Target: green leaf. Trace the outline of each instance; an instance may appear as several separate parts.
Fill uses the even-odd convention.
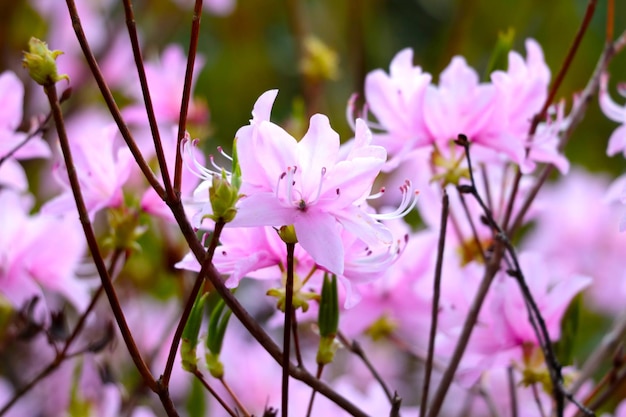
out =
[[[500,70],[505,70],[508,66],[508,54],[512,49],[515,36],[515,30],[512,28],[508,28],[507,32],[499,32],[497,41],[492,51],[488,65],[483,78],[485,82],[490,80],[490,75],[493,71]]]

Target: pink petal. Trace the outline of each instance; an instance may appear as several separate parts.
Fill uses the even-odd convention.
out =
[[[268,226],[279,227],[293,224],[295,216],[298,211],[295,207],[286,207],[279,201],[273,193],[263,192],[265,193],[258,193],[247,196],[241,199],[237,205],[238,211],[233,221],[228,226],[237,227]]]
[[[305,212],[299,211],[297,217],[295,218],[294,225],[299,243],[317,264],[331,272],[339,275],[343,273],[344,269],[344,250],[340,236],[337,222],[332,215],[314,210],[309,210]]]
[[[12,71],[5,71],[0,76],[0,109],[3,109],[0,113],[0,128],[6,128],[9,130],[16,130],[22,120],[23,110],[24,87],[20,79]]]

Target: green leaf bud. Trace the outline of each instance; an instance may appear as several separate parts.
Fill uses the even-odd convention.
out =
[[[53,84],[63,79],[69,80],[68,74],[59,75],[57,71],[56,58],[64,52],[57,50],[51,51],[48,47],[46,43],[32,36],[28,44],[29,48],[29,52],[24,52],[24,56],[22,61],[23,67],[27,69],[31,78],[41,85]]]

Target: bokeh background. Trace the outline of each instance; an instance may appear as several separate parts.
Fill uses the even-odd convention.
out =
[[[203,133],[228,146],[237,129],[248,121],[252,104],[261,92],[271,88],[281,89],[274,116],[279,120],[289,117],[302,92],[292,10],[296,6],[303,30],[318,37],[337,54],[339,70],[336,79],[325,83],[318,110],[329,115],[334,127],[346,138],[351,133],[344,117],[347,100],[353,92],[361,91],[365,74],[376,68],[387,68],[391,59],[402,48],[413,47],[416,63],[436,78],[454,55],[462,55],[481,75],[485,71],[499,32],[515,31],[515,49],[523,53],[524,38],[536,38],[544,49],[546,60],[554,75],[558,71],[583,17],[588,2],[584,0],[563,1],[433,0],[288,0],[232,0],[231,9],[217,14],[212,11],[214,2],[206,1],[202,22],[199,52],[206,57],[206,65],[199,77],[195,95],[205,99],[210,109],[210,130]],[[145,0],[133,2],[146,54],[157,53],[167,44],[174,42],[187,46],[194,0]],[[0,5],[0,68],[10,68],[22,75],[20,55],[31,35],[46,39],[48,25],[29,2],[2,1]],[[594,102],[586,120],[577,131],[567,154],[575,163],[584,164],[594,171],[605,170],[617,173],[626,168],[622,158],[607,159],[604,152],[607,139],[615,125],[602,116]],[[598,1],[593,21],[558,95],[570,100],[573,93],[583,88],[600,54],[606,34],[607,1]],[[108,4],[102,16],[111,30],[125,30],[121,5],[109,0],[90,0],[94,3]],[[611,65],[611,85],[626,78],[626,56],[617,56]],[[626,3],[617,0],[615,7],[615,32],[626,27]],[[59,1],[53,7],[64,8],[66,3]]]
[[[454,55],[463,55],[485,80],[485,72],[499,33],[514,30],[515,49],[524,54],[524,39],[531,37],[540,43],[553,76],[557,73],[582,20],[588,3],[584,0],[553,1],[539,0],[343,0],[232,0],[226,10],[210,11],[214,4],[208,1],[202,20],[199,51],[207,60],[195,87],[195,97],[206,102],[211,116],[206,124],[191,127],[193,136],[202,138],[207,149],[222,145],[228,150],[237,129],[248,122],[253,104],[260,93],[276,87],[281,91],[274,110],[274,120],[287,123],[303,112],[304,90],[296,35],[299,31],[314,35],[335,53],[338,60],[336,76],[318,85],[316,110],[329,115],[331,123],[345,140],[352,135],[345,116],[348,99],[353,93],[362,91],[364,78],[369,71],[378,68],[388,69],[390,60],[402,48],[413,47],[416,62],[436,79]],[[21,66],[21,54],[31,36],[48,39],[51,24],[38,11],[39,2],[0,0],[0,72],[11,68],[25,81],[28,90],[25,119],[37,111],[47,111],[43,94],[27,78]],[[167,44],[177,43],[187,48],[194,0],[143,0],[133,2],[146,57],[158,55]],[[617,125],[601,114],[597,102],[592,102],[586,118],[576,131],[566,153],[572,162],[594,171],[617,175],[626,171],[626,163],[623,157],[606,158],[607,140]],[[607,1],[600,0],[589,30],[557,96],[566,99],[570,108],[572,95],[584,87],[597,62],[605,42],[607,22]],[[127,264],[126,271],[137,284],[165,298],[177,289],[171,275],[181,274],[170,267],[184,254],[184,247],[178,247],[163,258],[138,257]],[[577,355],[583,357],[599,338],[610,322],[588,312],[582,312],[581,321],[584,330],[578,336]],[[122,5],[113,0],[90,0],[91,3],[102,3],[102,18],[110,36],[125,30]],[[99,95],[92,81],[85,79],[66,107],[68,114],[100,101]],[[626,53],[613,59],[610,69],[612,97],[622,103],[615,90],[617,82],[626,82]],[[626,29],[626,2],[615,1],[615,35]],[[163,242],[148,238],[141,241],[145,253],[164,253]],[[115,91],[121,104],[129,100],[124,91]],[[65,2],[57,0],[50,7],[64,9]],[[62,56],[58,61],[62,71],[64,63]]]

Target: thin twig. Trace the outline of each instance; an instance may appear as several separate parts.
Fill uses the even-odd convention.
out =
[[[121,114],[121,113],[105,80],[90,47],[85,35],[82,24],[75,5],[75,0],[66,0],[74,31],[92,73],[110,113],[115,121],[122,136],[136,162],[149,184],[162,199],[166,197],[165,190],[158,180],[145,160]]]
[[[306,417],[311,417],[312,410],[313,408],[316,391],[317,390],[313,389],[311,395],[308,405],[306,415]],[[318,365],[316,375],[316,379],[320,379],[324,368],[324,364],[322,363],[318,363]]]
[[[183,92],[181,102],[178,129],[173,189],[175,195],[179,196],[181,191],[182,173],[182,166],[183,164],[181,152],[181,144],[185,135],[187,118],[191,94],[191,87],[193,83],[193,74],[198,45],[199,33],[202,12],[203,0],[195,0],[190,39],[185,76],[183,87]]]
[[[548,110],[553,103],[560,86],[571,66],[572,61],[588,28],[594,14],[597,0],[589,0],[582,22],[571,45],[560,69],[552,84],[545,101],[540,111],[534,116],[527,136],[532,139],[533,138],[540,123],[546,118]],[[517,166],[516,175],[512,191],[508,201],[508,205],[502,225],[503,229],[507,230],[509,226],[509,221],[511,217],[514,203],[517,198],[518,187],[522,176],[521,172]]]
[[[200,371],[196,367],[193,372],[194,376],[198,379],[211,395],[215,398],[231,417],[239,417],[225,401],[221,397],[211,386],[206,380]]]
[[[626,335],[626,314],[623,314],[608,333],[602,339],[599,345],[587,359],[578,374],[576,379],[571,385],[569,389],[572,394],[576,394],[583,384],[589,380],[602,364],[609,354],[617,349]]]
[[[155,148],[156,155],[166,194],[171,198],[175,198],[169,173],[156,118],[149,88],[137,32],[135,19],[131,0],[123,0],[124,9],[127,27],[141,88],[150,128]]]
[[[246,408],[235,393],[231,388],[229,384],[227,383],[223,377],[219,378],[219,379],[222,384],[229,394],[232,399],[233,399],[239,410],[243,413],[244,417],[251,417],[250,413],[248,412]]]
[[[556,417],[562,417],[564,410],[564,398],[568,399],[588,415],[594,415],[591,411],[585,408],[566,391],[563,385],[562,368],[555,355],[545,321],[526,282],[514,247],[500,225],[495,220],[491,212],[477,191],[473,174],[469,147],[470,143],[464,135],[460,135],[456,143],[464,147],[470,176],[471,186],[458,186],[464,191],[472,194],[481,207],[490,226],[497,232],[496,237],[504,246],[511,259],[513,265],[508,272],[517,282],[528,309],[529,320],[535,332],[539,345],[542,349],[551,380],[556,409]]]
[[[541,417],[548,417],[546,414],[540,399],[539,394],[536,383],[533,383],[531,386],[532,393],[538,408],[539,413]]]
[[[400,414],[401,405],[402,401],[401,397],[399,396],[397,392],[394,392],[394,395],[392,399],[391,404],[390,417],[401,417]]]
[[[158,395],[169,417],[178,416],[168,392],[161,390],[141,355],[126,321],[123,311],[102,257],[92,225],[88,215],[74,163],[69,142],[65,128],[64,122],[57,95],[56,88],[53,83],[44,84],[44,90],[50,104],[58,135],[60,144],[68,174],[69,181],[76,204],[80,221],[91,253],[114,316],[128,350],[135,365],[147,386]]]
[[[493,397],[490,392],[486,388],[482,380],[478,384],[478,394],[483,398],[491,416],[492,417],[502,417],[499,412]]]
[[[621,372],[617,373],[611,381],[611,383],[600,395],[593,397],[593,401],[588,402],[590,403],[585,402],[585,403],[589,409],[593,410],[597,409],[607,402],[616,391],[623,387],[626,380],[626,370],[622,370]],[[575,417],[582,417],[584,413],[580,408],[574,416]]]
[[[440,227],[436,265],[434,283],[430,330],[428,342],[428,351],[426,361],[420,410],[420,417],[425,417],[428,402],[430,381],[432,372],[435,347],[435,340],[439,311],[439,306],[443,261],[445,245],[449,203],[449,198],[444,188],[443,192]]]
[[[474,220],[472,217],[466,202],[463,193],[459,193],[459,197],[468,223],[469,223],[472,233],[472,237],[476,246],[477,250],[478,250],[482,260],[485,261],[486,259],[485,252],[476,228]]]
[[[285,296],[285,300],[283,340],[282,379],[281,401],[282,407],[281,413],[282,417],[288,417],[289,376],[290,353],[291,335],[291,327],[293,303],[294,266],[294,257],[295,243],[286,243],[287,249],[287,275]]]
[[[13,156],[16,152],[24,146],[32,139],[43,132],[45,129],[47,124],[50,120],[52,116],[50,112],[34,131],[28,133],[25,138],[6,154],[0,157],[0,166],[7,160]]]
[[[296,358],[298,368],[299,367],[303,367],[304,365],[301,352],[300,345],[298,329],[298,324],[297,319],[296,310],[292,308],[292,315],[291,330],[293,335],[294,343],[294,347]]]
[[[477,319],[489,289],[494,278],[499,270],[503,246],[497,241],[494,247],[494,253],[487,263],[484,274],[466,317],[462,330],[446,369],[431,403],[429,409],[428,417],[434,417],[438,415],[446,395],[463,356],[471,335],[476,325]]]
[[[393,402],[393,393],[387,385],[380,374],[375,368],[365,352],[358,341],[354,340],[350,341],[341,331],[338,331],[337,337],[345,347],[349,349],[352,353],[358,356],[363,362],[369,371],[379,384],[385,393],[391,405]]]
[[[562,385],[561,365],[557,361],[552,348],[548,331],[540,311],[535,302],[534,298],[527,285],[520,266],[515,250],[501,227],[495,220],[491,212],[482,199],[476,188],[476,184],[472,171],[472,164],[469,149],[470,143],[465,135],[460,135],[456,143],[464,148],[467,161],[471,184],[470,186],[459,186],[459,190],[463,192],[471,193],[482,209],[487,221],[492,229],[497,232],[496,238],[503,244],[513,262],[513,269],[508,272],[516,279],[528,308],[529,320],[536,334],[539,345],[543,350],[547,368],[548,368],[553,387],[553,393],[556,406],[556,413],[557,417],[562,416],[564,407],[564,399]]]
[[[224,221],[217,221],[212,235],[210,244],[203,261],[199,272],[196,277],[193,288],[187,299],[185,306],[174,335],[163,374],[159,379],[159,384],[164,387],[168,387],[179,344],[185,327],[189,318],[191,311],[204,282],[208,268],[211,264],[214,254],[219,242],[219,238],[225,225]]]
[[[42,380],[54,372],[65,360],[75,356],[73,353],[68,353],[68,351],[78,335],[82,332],[87,316],[91,313],[103,291],[103,287],[101,285],[92,296],[91,300],[87,308],[81,315],[70,336],[65,340],[63,348],[57,352],[51,363],[47,366],[28,383],[14,393],[10,400],[0,409],[0,416],[4,415],[14,404]],[[111,259],[108,270],[110,275],[112,275],[118,261],[122,252],[120,251],[115,251]]]
[[[565,131],[561,134],[559,143],[558,150],[562,151],[568,142],[574,130],[582,120],[589,105],[592,101],[599,88],[601,75],[605,71],[613,57],[623,48],[626,43],[626,31],[624,31],[616,41],[606,46],[597,63],[593,73],[583,91],[574,102],[574,105],[568,117],[568,125]],[[548,164],[544,168],[533,187],[528,193],[519,210],[511,226],[507,231],[508,235],[512,236],[521,226],[525,216],[539,191],[551,173],[554,169],[554,165]]]
[[[507,371],[507,375],[509,392],[511,405],[511,417],[518,417],[519,412],[518,407],[517,392],[515,384],[514,370],[512,366],[508,366]]]

